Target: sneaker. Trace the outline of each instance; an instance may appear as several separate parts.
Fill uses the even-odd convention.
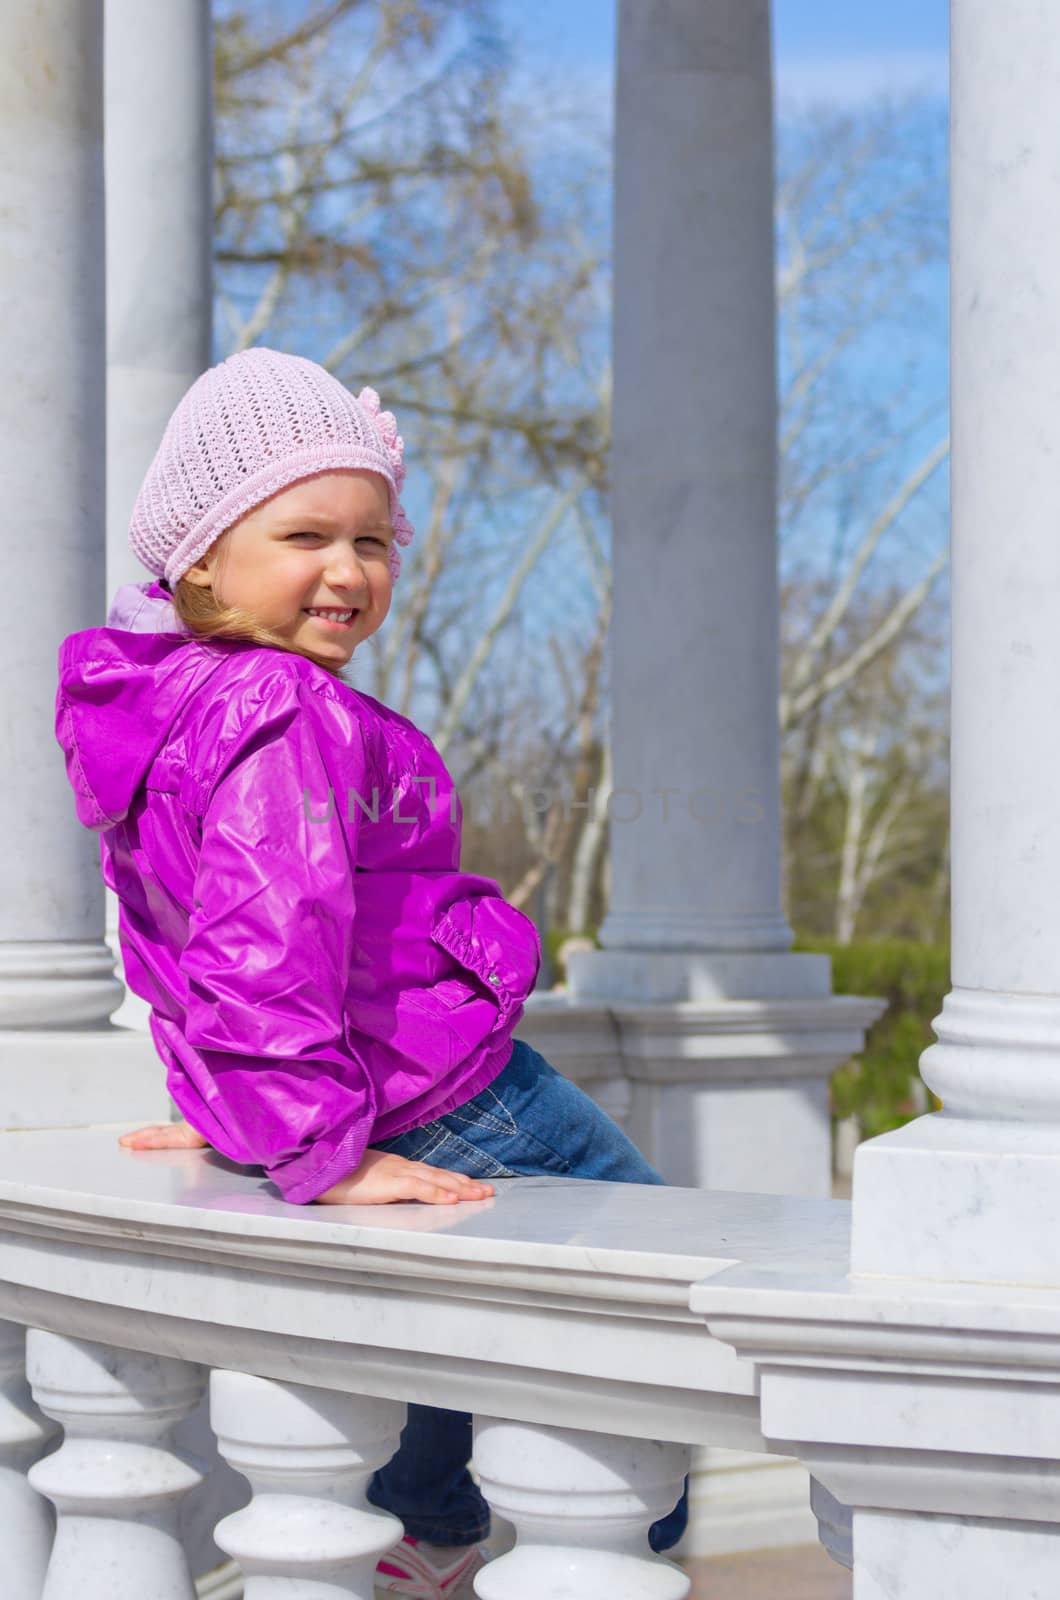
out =
[[[462,1547],[442,1557],[438,1548],[407,1535],[378,1562],[375,1581],[377,1595],[402,1595],[420,1600],[475,1600],[472,1578],[485,1564],[487,1558],[479,1544]]]

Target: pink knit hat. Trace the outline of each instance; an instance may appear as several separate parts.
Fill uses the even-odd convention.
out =
[[[208,369],[194,382],[173,412],[139,493],[132,516],[128,541],[141,563],[173,585],[236,520],[279,491],[314,474],[345,467],[378,471],[386,480],[395,540],[388,553],[391,578],[396,581],[402,564],[397,545],[407,545],[415,533],[398,498],[404,481],[403,445],[393,413],[381,410],[378,393],[366,386],[356,397],[318,363],[257,345]]]

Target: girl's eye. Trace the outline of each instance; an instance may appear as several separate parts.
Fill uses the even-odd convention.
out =
[[[316,539],[323,537],[318,533],[310,530],[303,530],[291,533],[285,537],[285,542],[291,539],[311,538]],[[385,549],[385,541],[374,536],[365,536],[358,537],[357,543],[368,542],[374,543]]]

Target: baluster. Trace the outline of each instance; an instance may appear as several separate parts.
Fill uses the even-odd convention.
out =
[[[518,1530],[515,1548],[486,1566],[474,1581],[481,1600],[542,1600],[546,1596],[576,1596],[578,1600],[685,1600],[690,1580],[671,1562],[651,1552],[648,1541],[649,1525],[672,1510],[680,1496],[691,1453],[681,1445],[478,1417],[474,1421],[474,1462],[485,1498]]]
[[[57,1532],[41,1600],[187,1600],[195,1600],[195,1590],[177,1528],[180,1497],[202,1480],[201,1464],[175,1449],[170,1436],[173,1425],[193,1410],[203,1391],[206,1373],[197,1365],[30,1329],[26,1347],[27,1373],[37,1405],[64,1426],[64,1440],[59,1449],[30,1468],[29,1483],[54,1503],[58,1513]]]
[[[364,1493],[370,1477],[396,1451],[406,1414],[405,1403],[347,1394],[228,1371],[214,1371],[210,1380],[211,1420],[222,1456],[249,1480],[254,1494],[249,1505],[221,1520],[214,1532],[216,1544],[238,1562],[246,1578],[244,1600],[373,1600],[375,1570],[379,1557],[403,1535],[399,1519],[369,1504]]]
[[[51,1505],[29,1484],[27,1470],[53,1442],[59,1430],[34,1404],[25,1375],[26,1329],[20,1325],[0,1321],[0,1525],[4,1530],[5,1591],[21,1600],[36,1600],[42,1590],[53,1539],[55,1517]]]

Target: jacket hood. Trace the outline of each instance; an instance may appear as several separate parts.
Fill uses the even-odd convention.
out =
[[[186,635],[186,630],[176,613],[169,594],[156,579],[119,587],[111,603],[107,618],[107,627],[139,632],[174,632]]]
[[[107,625],[70,634],[60,644],[54,733],[64,753],[80,823],[96,831],[122,821],[153,762],[163,746],[189,693],[219,665],[218,651],[190,642],[165,590],[154,580],[118,588],[109,610]]]

